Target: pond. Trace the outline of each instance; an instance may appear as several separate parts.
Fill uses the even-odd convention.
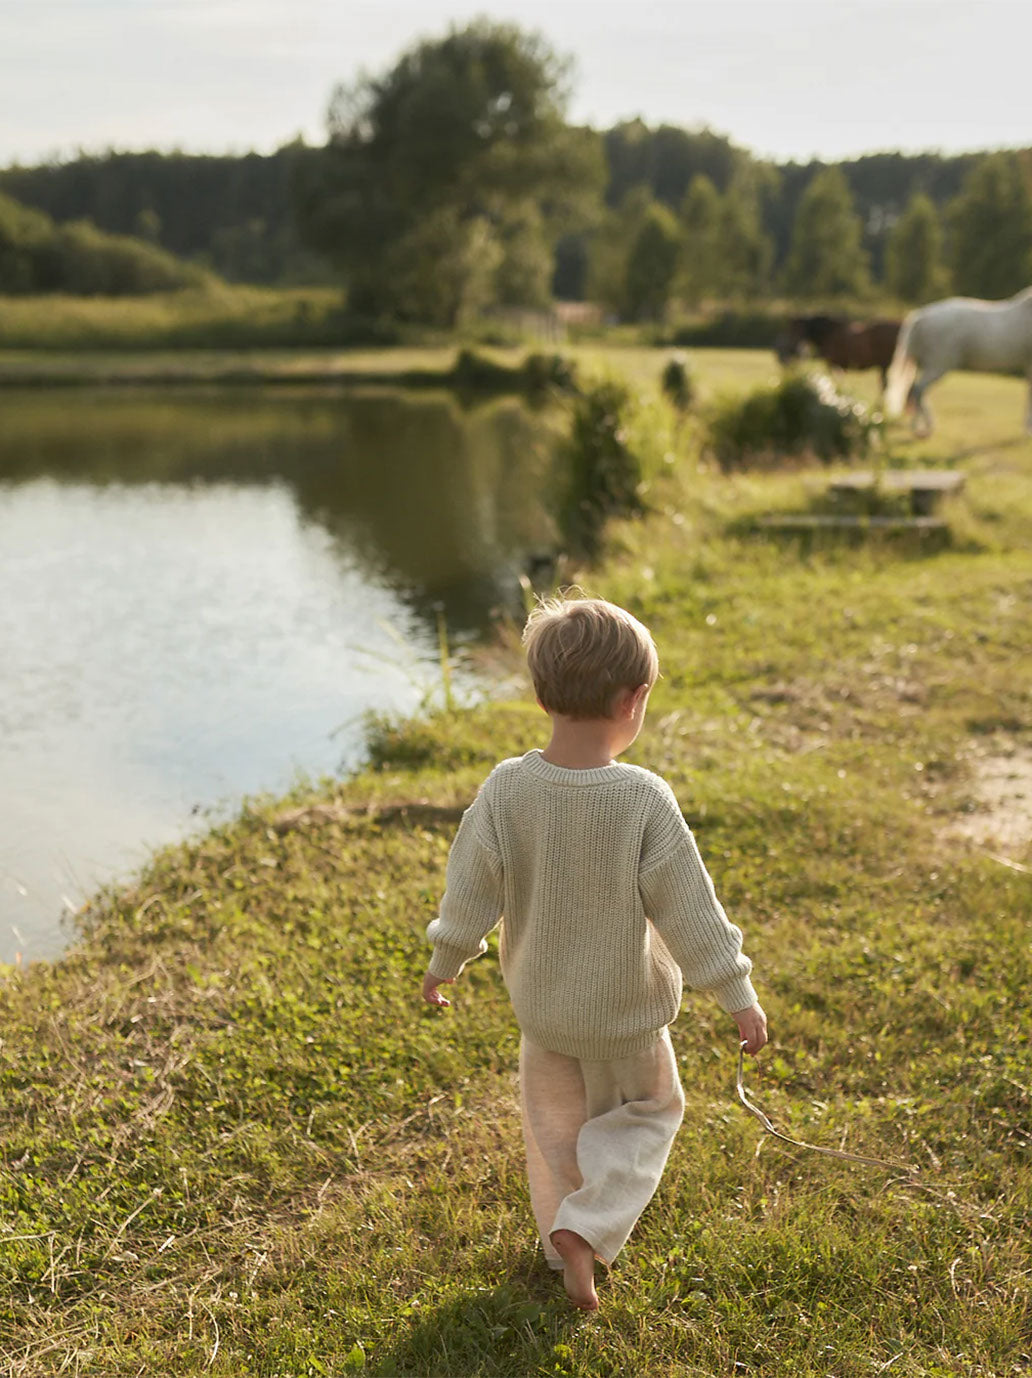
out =
[[[553,446],[548,422],[511,399],[464,412],[450,396],[391,392],[203,392],[145,395],[129,390],[0,393],[0,963],[55,956],[72,936],[67,919],[98,886],[132,873],[152,849],[237,808],[244,795],[273,791],[361,764],[367,711],[409,712],[440,690],[439,611],[454,647],[480,632],[498,609],[518,609],[519,574],[528,557],[555,539],[547,502]]]

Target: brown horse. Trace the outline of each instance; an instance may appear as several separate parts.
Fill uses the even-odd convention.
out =
[[[792,319],[776,344],[777,357],[783,365],[800,356],[807,345],[820,357],[834,367],[843,370],[877,368],[881,370],[881,386],[884,391],[901,324],[898,320],[881,319],[866,323],[855,322],[843,317],[815,315]]]

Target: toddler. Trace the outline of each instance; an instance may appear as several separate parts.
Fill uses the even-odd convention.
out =
[[[749,978],[751,963],[741,950],[742,932],[728,921],[670,788],[656,773],[616,760],[638,736],[658,670],[658,655],[649,631],[625,610],[600,599],[560,598],[539,603],[528,619],[523,638],[538,700],[552,722],[548,747],[500,762],[463,816],[451,850],[440,914],[427,928],[433,951],[422,995],[432,1005],[447,1006],[439,987],[454,982],[467,962],[486,950],[485,935],[501,921],[501,969],[521,1032],[520,1089],[531,1202],[548,1264],[562,1272],[569,1299],[581,1309],[595,1310],[594,1258],[611,1264],[655,1190],[683,1113],[684,1100],[668,1029],[681,1007],[682,977],[691,987],[710,991],[734,1020],[751,1054],[766,1043],[766,1020]]]

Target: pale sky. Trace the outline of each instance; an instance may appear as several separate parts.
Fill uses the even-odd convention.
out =
[[[315,144],[324,140],[326,107],[334,84],[365,70],[384,71],[415,38],[442,35],[450,25],[484,15],[542,32],[554,48],[576,60],[570,118],[602,128],[639,115],[652,124],[707,125],[756,153],[781,159],[838,158],[886,149],[959,151],[1032,145],[1032,0],[602,0],[482,0],[480,5],[418,0],[0,0],[0,166],[109,149],[176,148],[191,152],[270,151],[299,134]]]

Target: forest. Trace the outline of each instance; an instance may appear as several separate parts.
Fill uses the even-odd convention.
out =
[[[216,280],[273,286],[342,285],[352,311],[365,316],[457,329],[488,310],[548,310],[556,300],[595,302],[609,320],[663,322],[712,305],[769,300],[912,304],[954,292],[994,298],[1008,296],[1032,281],[1032,149],[961,154],[880,152],[836,164],[767,163],[713,130],[625,122],[604,132],[568,123],[569,65],[541,38],[509,25],[479,21],[410,48],[389,71],[338,86],[328,106],[326,145],[286,144],[272,154],[194,155],[172,151],[86,153],[68,162],[0,169],[0,292],[7,294],[141,295]]]

